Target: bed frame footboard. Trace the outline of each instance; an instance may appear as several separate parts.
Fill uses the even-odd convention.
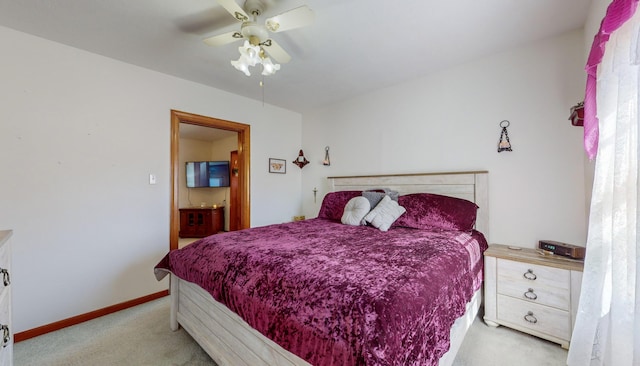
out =
[[[178,324],[184,328],[211,357],[220,366],[238,366],[242,365],[251,366],[267,365],[286,366],[311,366],[307,362],[273,342],[251,327],[242,319],[222,304],[214,300],[210,294],[198,286],[171,275],[171,330],[178,328]],[[176,322],[174,329],[174,318]]]
[[[179,310],[178,306],[178,302],[179,296],[173,294],[179,294],[179,282],[177,277],[172,274],[170,276],[170,315],[169,320],[170,324],[170,328],[172,331],[176,331],[179,329],[179,325],[177,317],[178,310]]]
[[[210,356],[220,366],[257,366],[261,365],[268,366],[274,365],[281,366],[311,366],[307,362],[273,342],[251,327],[242,319],[222,304],[215,301],[210,294],[198,286],[171,275],[171,306],[170,325],[172,330],[177,330],[181,325]],[[467,305],[467,311],[463,316],[457,319],[451,331],[450,350],[440,359],[439,366],[452,366],[456,354],[462,343],[464,336],[476,317],[480,307],[482,295],[479,289]]]

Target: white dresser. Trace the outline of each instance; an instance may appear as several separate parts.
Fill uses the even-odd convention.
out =
[[[485,259],[485,312],[484,319],[487,324],[493,326],[503,325],[558,343],[564,348],[569,347],[579,299],[583,266],[583,262],[558,256],[540,254],[537,250],[524,248],[513,249],[509,246],[494,244],[484,253]]]
[[[11,244],[10,239],[12,235],[12,230],[0,231],[0,366],[6,366],[13,365],[13,339],[11,315]]]

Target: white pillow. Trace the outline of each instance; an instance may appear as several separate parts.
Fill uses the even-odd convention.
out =
[[[361,196],[357,196],[349,200],[345,206],[341,220],[342,224],[357,226],[366,224],[364,218],[371,209],[370,205],[369,200]]]
[[[386,195],[375,208],[368,213],[364,218],[365,221],[382,231],[387,231],[396,219],[406,212],[406,209],[393,200],[387,195]]]

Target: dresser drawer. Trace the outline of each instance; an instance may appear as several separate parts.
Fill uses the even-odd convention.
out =
[[[0,295],[0,324],[3,328],[0,328],[0,365],[12,365],[13,341],[13,331],[11,321],[10,301],[11,301],[9,288],[6,288]],[[8,327],[5,331],[4,327]]]
[[[536,303],[552,306],[559,309],[566,310],[570,310],[570,272],[567,270],[521,262],[499,259],[497,263],[497,293],[507,295],[516,298]]]
[[[497,302],[497,316],[499,320],[510,323],[517,326],[563,339],[570,339],[570,317],[569,312],[542,305],[536,304],[502,295],[498,295]]]
[[[0,294],[0,324],[5,325],[9,325],[11,322],[10,304],[11,300],[10,295],[8,291],[7,291]],[[2,341],[0,336],[0,346]],[[1,331],[0,334],[1,336]]]
[[[10,253],[8,245],[0,245],[0,270],[6,270],[7,273],[0,273],[0,292],[4,291],[5,287],[4,281],[5,279],[10,283]]]
[[[13,360],[13,345],[14,344],[10,343],[4,347],[0,347],[0,365],[12,365],[13,363],[12,358]]]
[[[0,266],[7,274],[0,273],[0,324],[3,326],[0,329],[0,366],[9,366],[13,365],[13,340],[11,314],[11,300],[12,286],[10,282],[11,254],[11,247],[10,238],[12,235],[12,231],[0,231]],[[7,281],[7,286],[4,285],[4,281]]]

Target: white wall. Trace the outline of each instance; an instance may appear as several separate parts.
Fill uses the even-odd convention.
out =
[[[585,25],[584,40],[585,50],[584,48],[585,63],[586,65],[586,60],[589,53],[595,36],[598,32],[602,21],[606,13],[607,8],[611,4],[612,0],[592,0],[590,6],[588,16]]]
[[[3,47],[0,69],[3,75],[0,85],[0,173],[0,229],[13,229],[14,331],[23,331],[166,289],[168,281],[155,281],[152,268],[169,249],[170,171],[170,110],[174,109],[251,125],[251,220],[253,226],[286,221],[300,211],[301,173],[290,168],[285,175],[268,174],[267,167],[268,157],[292,158],[301,146],[301,115],[194,83],[168,76],[0,27],[0,43]],[[157,185],[148,185],[149,173],[157,174]]]
[[[327,187],[326,176],[476,170],[488,170],[490,174],[490,241],[533,248],[539,239],[549,239],[584,245],[586,237],[584,171],[581,128],[571,126],[568,120],[570,107],[584,98],[584,76],[583,35],[581,31],[574,31],[555,38],[545,40],[506,52],[488,57],[366,95],[304,115],[303,126],[303,140],[305,152],[312,162],[303,171],[302,197],[305,215],[315,218]],[[513,152],[496,153],[501,130],[498,123],[506,119],[512,122],[508,130]],[[330,145],[331,167],[321,166],[325,145]],[[313,187],[319,189],[317,201],[313,201]]]

